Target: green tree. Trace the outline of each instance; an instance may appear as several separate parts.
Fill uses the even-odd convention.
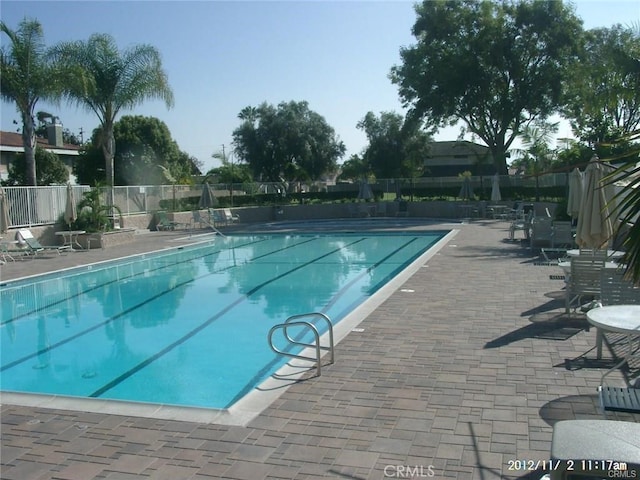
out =
[[[0,31],[8,37],[9,43],[0,47],[0,95],[4,101],[15,103],[22,120],[22,137],[26,166],[24,180],[26,185],[37,185],[36,164],[36,139],[34,114],[36,105],[40,99],[49,99],[56,98],[60,75],[59,70],[49,56],[49,52],[45,45],[43,31],[41,25],[38,21],[24,18],[16,30],[9,28],[4,22],[0,22]]]
[[[242,163],[232,162],[231,155],[224,152],[217,152],[211,155],[212,157],[221,161],[222,165],[211,169],[207,172],[205,178],[207,182],[209,178],[215,178],[215,181],[219,183],[226,183],[231,185],[252,182],[251,172],[247,164]]]
[[[585,35],[585,46],[580,61],[570,82],[564,115],[570,119],[575,134],[592,148],[600,148],[604,144],[610,144],[612,151],[598,152],[600,158],[622,156],[629,148],[629,142],[620,142],[619,140],[640,127],[640,101],[639,88],[640,76],[637,71],[637,53],[640,49],[640,38],[633,29],[615,25],[610,28],[602,28],[590,30]]]
[[[36,147],[35,156],[35,161],[38,166],[38,171],[37,184],[41,186],[50,185],[65,184],[69,179],[69,171],[63,162],[59,158],[59,156],[40,147]],[[16,154],[16,161],[10,164],[6,185],[27,185],[27,164],[24,153]]]
[[[368,112],[362,120],[356,126],[365,132],[368,140],[368,144],[362,155],[364,161],[377,178],[413,178],[422,174],[424,167],[424,160],[428,152],[431,136],[419,127],[419,123],[404,120],[402,115],[392,112],[382,112],[378,118],[373,112]]]
[[[418,41],[415,45],[401,49],[402,64],[391,69],[391,79],[399,88],[400,95],[414,119],[423,119],[431,126],[440,127],[461,121],[468,131],[478,136],[490,148],[498,173],[507,174],[506,152],[526,124],[537,119],[545,119],[560,107],[564,84],[576,60],[583,32],[581,22],[570,8],[560,1],[526,1],[426,0],[416,6],[417,19],[411,31]]]
[[[114,176],[116,184],[129,185],[162,184],[166,181],[163,168],[167,169],[176,184],[189,184],[193,175],[200,173],[199,166],[200,162],[179,149],[166,124],[155,117],[137,116],[124,116],[114,124],[114,138],[116,149],[114,160]],[[95,184],[104,180],[104,159],[100,145],[100,139],[104,137],[100,127],[93,131],[92,138],[73,168],[81,183]]]
[[[254,177],[266,181],[281,181],[314,180],[326,173],[334,171],[337,167],[337,161],[345,153],[345,146],[337,137],[334,131],[322,116],[310,110],[307,102],[292,102],[281,102],[277,107],[263,103],[257,108],[245,107],[238,116],[242,123],[233,133],[235,155],[248,165]]]
[[[343,181],[347,180],[356,181],[365,178],[369,178],[373,173],[368,163],[360,155],[354,154],[350,156],[350,158],[343,163],[341,167],[341,171],[338,179]]]
[[[97,114],[100,124],[100,132],[99,145],[103,153],[105,164],[106,181],[109,186],[115,185],[114,160],[116,149],[114,130],[115,119],[122,109],[130,109],[150,99],[159,99],[164,101],[169,108],[173,105],[173,94],[168,83],[167,74],[163,71],[160,53],[151,45],[137,45],[123,51],[119,51],[114,39],[108,34],[93,34],[88,40],[62,43],[54,48],[55,58],[66,66],[79,68],[81,74],[67,79],[63,94],[70,100]]]

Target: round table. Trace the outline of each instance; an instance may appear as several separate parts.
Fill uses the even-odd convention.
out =
[[[602,354],[603,331],[626,334],[629,338],[640,334],[640,305],[610,305],[589,310],[586,314],[587,320],[591,324],[597,328],[597,358],[600,359]]]

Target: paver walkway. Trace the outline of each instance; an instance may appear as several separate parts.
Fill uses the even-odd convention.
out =
[[[507,240],[506,222],[480,221],[458,227],[459,234],[336,347],[336,363],[324,369],[321,377],[295,384],[247,426],[240,427],[2,405],[2,480],[170,479],[381,479],[385,478],[538,479],[543,472],[516,470],[512,460],[548,460],[553,423],[561,419],[598,418],[596,388],[607,359],[594,363],[595,330],[584,331],[585,320],[569,321],[561,317],[563,281],[551,277],[563,274],[559,268],[539,265],[526,249]],[[82,255],[116,255],[115,251],[70,254],[66,262],[78,262]],[[169,236],[149,235],[144,248],[166,241]],[[2,274],[14,277],[16,265],[7,265]]]

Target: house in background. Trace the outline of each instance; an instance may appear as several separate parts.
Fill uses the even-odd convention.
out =
[[[57,154],[60,159],[66,166],[69,171],[70,176],[69,180],[71,184],[77,184],[76,179],[72,172],[72,168],[74,159],[79,156],[81,147],[77,145],[63,143],[62,131],[63,127],[59,124],[47,124],[47,138],[36,138],[37,146],[53,153]],[[15,162],[17,154],[24,152],[22,137],[20,133],[0,131],[0,180],[6,180],[8,177],[9,165]]]
[[[468,141],[462,140],[460,141],[443,141],[431,143],[429,153],[424,162],[424,176],[435,177],[454,177],[468,170],[473,176],[488,176],[492,175],[496,172],[492,155],[488,147]]]

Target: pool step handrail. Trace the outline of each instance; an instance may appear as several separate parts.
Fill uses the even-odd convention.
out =
[[[317,312],[295,315],[288,318],[283,323],[275,325],[270,329],[268,336],[268,342],[271,348],[275,353],[290,357],[308,361],[316,361],[316,366],[317,376],[321,376],[321,368],[322,364],[321,359],[322,355],[322,351],[327,351],[331,354],[328,364],[334,364],[334,355],[333,324],[327,315]],[[293,353],[279,349],[273,342],[273,336],[275,332],[281,330],[289,344],[298,346],[314,348],[315,352],[314,357]],[[290,337],[287,327],[305,327],[310,330],[313,334],[315,342],[311,343],[302,342]],[[329,346],[324,346],[320,344],[320,335],[317,327],[310,321],[303,321],[302,318],[311,318],[324,320],[328,328],[328,332]]]

